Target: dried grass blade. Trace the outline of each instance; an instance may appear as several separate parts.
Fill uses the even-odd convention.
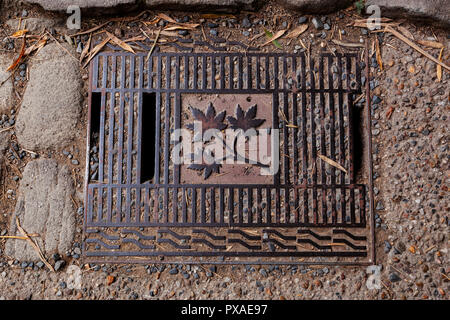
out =
[[[325,162],[330,165],[346,173],[348,173],[346,169],[341,165],[335,161],[334,161],[330,159],[325,156],[319,154],[318,157]]]
[[[386,31],[391,33],[399,39],[409,45],[417,51],[432,61],[441,66],[449,71],[450,71],[450,67],[445,64],[434,57],[432,56],[413,42],[403,35],[397,31],[392,28],[391,26],[387,26],[385,29]]]
[[[113,43],[119,46],[126,51],[130,52],[131,53],[135,54],[135,51],[126,43],[114,35],[110,33],[107,31],[105,31],[108,36]]]
[[[437,69],[436,70],[437,74],[437,78],[440,83],[442,79],[442,67],[439,65],[437,65]],[[439,61],[443,62],[442,61],[444,47],[442,47],[439,55]]]
[[[439,49],[443,48],[445,46],[442,43],[434,41],[422,40],[418,40],[417,42],[422,45],[427,47]]]
[[[345,42],[335,39],[333,39],[332,42],[338,45],[346,47],[359,48],[364,48],[364,45],[359,43],[353,43]]]
[[[102,49],[110,40],[110,38],[109,36],[106,38],[99,44],[90,52],[86,62],[83,66],[84,69],[89,63]]]
[[[54,268],[49,264],[38,245],[34,242],[31,238],[21,226],[18,218],[16,215],[16,225],[18,229],[23,236],[32,246],[39,256],[42,262],[53,272],[55,272]]]

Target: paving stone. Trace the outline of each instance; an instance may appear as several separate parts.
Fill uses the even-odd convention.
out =
[[[72,206],[71,198],[75,192],[69,168],[65,166],[60,166],[54,159],[43,159],[30,162],[25,168],[19,190],[19,197],[17,202],[15,215],[11,218],[10,235],[20,235],[16,227],[15,217],[18,216],[22,227],[30,234],[37,233],[40,237],[35,238],[41,249],[45,251],[46,256],[56,253],[65,254],[71,247],[75,232],[76,225],[75,216],[75,210]],[[5,250],[7,255],[21,261],[39,261],[38,255],[27,242],[18,240],[11,240],[6,243]]]
[[[0,115],[7,113],[9,109],[12,102],[13,92],[13,85],[12,80],[7,78],[10,76],[10,72],[5,71],[9,66],[14,59],[8,55],[4,55],[0,54],[0,84],[4,83],[0,87]]]
[[[249,10],[256,9],[260,1],[254,0],[146,0],[147,6],[151,8],[156,7],[162,7],[170,9],[187,10],[217,9],[225,11],[229,9]]]
[[[318,13],[328,13],[332,12],[349,7],[355,0],[279,0],[278,2],[285,7],[289,9],[300,11],[305,14]]]
[[[136,0],[57,0],[59,1],[51,0],[24,0],[27,2],[33,4],[37,4],[41,6],[46,10],[57,11],[66,11],[69,6],[74,5],[84,9],[99,8],[119,8],[124,5],[132,5],[136,3]]]
[[[400,18],[411,18],[421,20],[425,20],[443,26],[450,26],[450,6],[448,0],[398,0],[394,1],[388,0],[366,0],[366,6],[372,5],[376,5],[380,7],[382,17]]]
[[[40,18],[34,18],[22,19],[22,23],[21,21],[22,26],[26,24],[26,29],[31,33],[40,33],[45,29],[49,30],[54,27],[60,25],[62,21],[58,19],[54,19],[46,18],[38,17]],[[11,19],[6,21],[6,25],[12,29],[13,30],[17,30],[18,25],[19,23],[19,19]]]
[[[57,149],[62,149],[70,143],[79,133],[76,128],[80,114],[82,97],[81,93],[82,85],[78,62],[57,44],[50,44],[42,49],[33,61],[30,71],[30,78],[16,122],[16,131],[19,142],[24,148],[32,150]],[[74,51],[70,46],[65,45],[67,50]]]

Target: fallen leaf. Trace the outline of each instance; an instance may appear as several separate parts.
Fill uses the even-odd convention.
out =
[[[158,14],[158,17],[169,22],[177,24],[176,20],[173,19],[167,15],[163,13],[159,13],[161,14]]]
[[[108,276],[107,277],[107,285],[110,286],[113,282],[114,284],[115,278],[115,277],[110,275]]]
[[[383,70],[383,64],[381,56],[381,52],[379,42],[378,37],[375,37],[376,51],[376,58],[381,71]]]
[[[318,157],[325,162],[332,166],[337,168],[342,171],[346,173],[348,173],[346,169],[343,166],[336,162],[330,159],[325,156],[319,154]]]
[[[296,38],[303,33],[308,29],[308,24],[303,24],[297,27],[286,35],[286,38]]]
[[[417,249],[413,246],[410,246],[408,250],[412,253],[415,254],[416,250]]]
[[[437,78],[439,82],[442,80],[442,67],[439,65],[437,65],[437,69],[436,70],[437,74]],[[442,62],[443,60],[442,61],[444,47],[442,47],[440,52],[438,60]]]
[[[17,59],[11,64],[7,70],[7,71],[11,71],[15,69],[19,64],[25,53],[26,42],[26,38],[24,36],[21,51]]]
[[[282,46],[276,40],[282,36],[286,31],[285,29],[278,31],[274,36],[270,31],[266,30],[265,31],[266,36],[270,39],[260,46],[261,47],[265,46],[271,42],[272,42],[277,48],[282,49]]]
[[[126,51],[130,52],[131,53],[135,54],[134,50],[126,43],[114,35],[110,33],[107,31],[105,31],[108,36],[113,43],[119,46]]]
[[[412,64],[408,69],[409,72],[411,73],[415,73],[415,68]]]
[[[434,41],[422,40],[418,40],[417,42],[422,45],[428,47],[439,49],[443,48],[445,46],[442,43]]]
[[[22,29],[24,30],[20,30],[14,33],[11,37],[16,38],[24,36],[28,31],[27,29]]]

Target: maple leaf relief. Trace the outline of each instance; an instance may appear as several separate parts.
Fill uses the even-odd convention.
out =
[[[225,118],[226,112],[224,111],[216,115],[216,111],[212,103],[210,103],[206,111],[206,114],[202,111],[196,108],[190,107],[190,109],[195,120],[202,123],[202,131],[206,131],[210,129],[217,129],[221,131],[227,128],[227,125],[223,122]],[[187,126],[185,127],[191,130],[194,130],[194,124],[193,123],[185,125]]]
[[[242,109],[238,103],[236,110],[236,117],[229,116],[227,119],[231,125],[231,129],[237,130],[242,129],[244,132],[248,130],[253,128],[255,129],[264,123],[266,121],[263,119],[256,119],[257,109],[257,105],[250,107],[245,113]]]

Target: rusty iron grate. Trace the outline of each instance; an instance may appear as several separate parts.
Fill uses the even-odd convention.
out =
[[[370,175],[371,161],[366,169],[367,182],[358,176],[355,168],[352,114],[355,100],[364,90],[369,97],[367,83],[362,82],[362,75],[369,79],[357,52],[313,55],[280,53],[263,53],[252,50],[240,52],[240,43],[216,43],[198,43],[207,49],[198,53],[177,44],[173,52],[162,52],[158,47],[147,60],[149,46],[139,43],[145,51],[134,55],[113,47],[97,56],[90,64],[90,115],[86,185],[84,258],[90,261],[121,262],[158,262],[235,264],[240,263],[277,264],[365,264],[374,262],[373,211],[373,198]],[[246,164],[215,166],[192,166],[174,164],[170,155],[173,150],[170,135],[177,128],[190,128],[192,120],[208,117],[213,126],[223,129],[237,123],[269,130],[279,129],[280,141],[279,153],[280,169],[274,176],[258,175],[258,166]],[[342,165],[346,172],[331,166],[321,159],[321,155]],[[370,122],[364,131],[370,142]]]

